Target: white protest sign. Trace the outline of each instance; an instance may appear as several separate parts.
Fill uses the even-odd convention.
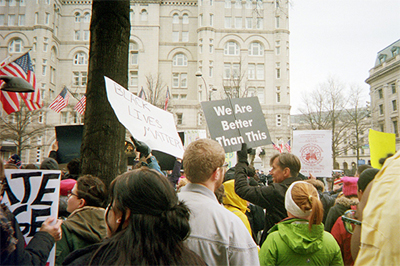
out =
[[[176,129],[174,119],[172,114],[153,105],[136,96],[114,81],[107,77],[105,77],[107,95],[109,103],[110,103],[118,119],[130,132],[135,138],[146,143],[151,149],[161,151],[179,158],[183,158],[183,148],[181,140]]]
[[[40,228],[42,223],[49,217],[58,217],[60,182],[61,171],[57,170],[31,170],[9,169],[5,169],[5,173],[8,185],[8,189],[5,191],[2,203],[6,204],[10,210],[15,216],[20,226],[21,231],[24,237],[27,244]],[[55,261],[55,248],[53,247],[48,260],[49,265],[54,265]]]
[[[299,157],[301,164],[301,170],[300,172],[307,177],[310,173],[317,177],[330,177],[332,174],[332,169],[333,165],[332,158],[332,149],[331,145],[332,141],[332,132],[329,130],[305,130],[303,131],[297,130],[293,132],[293,140],[292,153]]]

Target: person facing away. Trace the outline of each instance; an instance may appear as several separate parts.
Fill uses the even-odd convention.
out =
[[[63,265],[205,265],[204,261],[192,251],[187,248],[183,242],[189,234],[190,230],[189,220],[190,214],[185,204],[178,200],[176,193],[168,179],[156,171],[143,167],[118,176],[111,182],[109,191],[111,201],[107,207],[105,216],[107,227],[107,238],[101,243],[95,244],[71,253],[65,260]]]
[[[285,209],[284,200],[286,190],[293,182],[302,180],[298,176],[301,166],[300,160],[295,155],[288,153],[281,153],[273,156],[270,161],[272,168],[270,172],[273,178],[273,184],[266,186],[250,186],[247,181],[247,167],[248,163],[247,158],[247,145],[242,143],[242,150],[237,152],[238,161],[235,167],[235,192],[242,198],[265,209],[265,226],[260,241],[260,246],[264,242],[268,234],[268,230],[281,220],[287,217],[287,213]]]
[[[218,142],[208,139],[201,139],[191,143],[186,149],[183,158],[183,164],[187,178],[190,182],[178,194],[179,199],[185,202],[191,211],[190,226],[191,224],[191,232],[186,242],[189,248],[203,258],[208,265],[259,265],[257,247],[248,231],[241,220],[234,214],[219,204],[214,193],[220,186],[223,181],[226,168],[225,163],[225,153],[223,148]]]
[[[261,265],[343,265],[343,262],[340,249],[336,241],[331,234],[325,231],[322,223],[323,213],[323,207],[318,195],[318,193],[314,186],[304,181],[299,181],[291,184],[287,190],[285,197],[285,207],[289,218],[283,220],[270,229],[270,233],[261,248],[259,255]]]
[[[71,213],[61,226],[63,235],[63,238],[56,244],[56,264],[61,265],[67,255],[76,250],[102,241],[106,235],[106,226],[104,218],[105,212],[104,206],[105,207],[107,198],[106,187],[102,180],[97,177],[89,175],[86,175],[79,177],[76,183],[68,194],[67,211]]]

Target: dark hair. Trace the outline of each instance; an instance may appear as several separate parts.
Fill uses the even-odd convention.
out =
[[[106,186],[100,178],[89,175],[85,175],[78,178],[77,183],[77,194],[79,198],[83,198],[86,202],[86,206],[105,207],[107,202],[107,195]]]
[[[365,170],[361,173],[357,182],[358,190],[360,190],[364,192],[369,183],[371,182],[379,171],[379,169],[374,168],[370,168]]]
[[[112,208],[122,213],[122,220],[114,235],[104,241],[92,258],[90,264],[103,265],[158,265],[203,264],[194,253],[187,248],[183,243],[190,233],[189,218],[189,210],[183,202],[179,202],[177,195],[170,182],[156,171],[145,168],[140,168],[123,174],[115,178],[110,185],[110,194],[111,202],[106,213],[106,222],[108,227],[108,212]],[[130,212],[127,226],[122,229],[128,208]]]
[[[273,163],[276,158],[278,158],[278,165],[283,171],[286,167],[290,169],[290,176],[293,177],[297,177],[300,171],[301,167],[301,163],[299,159],[296,155],[289,153],[278,153],[280,154],[275,154],[270,160],[271,167]]]
[[[67,165],[67,167],[69,174],[74,175],[79,175],[80,173],[80,160],[76,158],[72,159]]]
[[[364,165],[359,165],[357,169],[357,173],[359,177],[363,171],[367,169],[372,168],[373,167],[367,164],[362,164]]]
[[[386,157],[383,157],[378,160],[380,161],[378,161],[380,165],[383,165],[385,163],[386,159],[387,159],[393,156],[395,154],[391,153],[388,153]]]

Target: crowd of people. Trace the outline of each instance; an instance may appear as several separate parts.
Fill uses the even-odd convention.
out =
[[[326,185],[312,175],[306,177],[300,174],[301,164],[297,156],[288,152],[272,155],[270,161],[271,171],[266,175],[248,164],[248,150],[245,143],[237,154],[237,164],[228,170],[223,147],[213,140],[201,139],[190,143],[186,148],[182,159],[177,159],[172,171],[168,173],[163,172],[151,150],[145,143],[132,139],[139,158],[134,168],[114,178],[108,189],[101,179],[94,175],[81,175],[79,162],[76,158],[67,165],[68,170],[60,182],[60,198],[58,219],[48,218],[26,246],[18,221],[3,202],[0,209],[1,247],[0,265],[46,265],[51,249],[55,246],[55,265],[393,265],[400,264],[399,232],[393,222],[399,219],[400,213],[392,208],[400,194],[395,192],[400,166],[400,152],[394,155],[385,162],[381,170],[365,165],[359,167],[354,177],[338,177],[333,190],[325,191]],[[5,165],[0,161],[1,203],[8,185],[3,168],[19,169],[23,166],[18,155],[12,155]],[[56,149],[40,164],[40,169],[59,170]],[[24,169],[38,169],[34,164]]]

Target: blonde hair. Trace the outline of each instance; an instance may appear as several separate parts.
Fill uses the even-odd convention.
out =
[[[183,166],[185,171],[186,177],[190,182],[195,183],[199,183],[207,181],[215,170],[219,167],[222,166],[225,160],[225,154],[224,150],[221,145],[217,142],[213,140],[209,139],[201,139],[191,143],[186,149],[183,158]]]
[[[309,222],[309,229],[311,230],[313,224],[318,225],[322,223],[323,217],[323,206],[319,198],[318,193],[316,189],[313,185],[306,183],[301,182],[293,186],[291,194],[293,200],[299,208],[303,211],[311,211]]]

